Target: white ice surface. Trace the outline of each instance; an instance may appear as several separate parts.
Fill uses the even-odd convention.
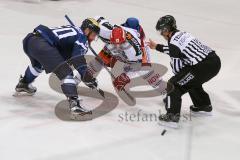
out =
[[[0,0],[0,42],[1,66],[0,73],[1,77],[0,90],[0,160],[93,160],[97,159],[112,160],[130,159],[149,160],[238,160],[240,156],[240,87],[239,83],[240,73],[240,47],[239,43],[240,31],[240,5],[239,0],[183,0],[179,1],[149,0],[70,0],[55,2],[43,1],[39,3],[24,3],[20,0],[16,1],[10,0]],[[162,97],[158,97],[137,99],[137,105],[133,107],[126,106],[121,99],[117,108],[108,114],[92,121],[86,122],[66,122],[58,119],[53,110],[59,101],[63,100],[64,96],[50,89],[48,82],[48,75],[43,74],[36,80],[35,84],[38,88],[38,93],[33,97],[13,98],[12,94],[20,73],[23,73],[29,62],[22,49],[22,40],[24,36],[40,23],[51,26],[56,26],[67,24],[63,16],[67,12],[78,25],[86,17],[101,15],[105,16],[114,23],[120,23],[130,16],[135,16],[140,19],[148,37],[160,42],[165,43],[156,32],[154,28],[157,20],[160,16],[171,14],[176,17],[179,28],[190,32],[216,50],[222,61],[222,66],[220,74],[204,86],[211,96],[214,109],[214,117],[195,118],[183,124],[183,128],[178,130],[168,129],[165,135],[161,137],[162,127],[157,125],[157,122],[119,122],[119,115],[126,112],[135,113],[140,109],[147,113],[158,113],[158,109],[163,109]],[[110,76],[103,70],[99,78],[101,88],[116,95],[110,83]],[[154,62],[163,64],[169,67],[169,58],[152,50],[152,58]],[[183,98],[183,112],[187,113],[188,107],[192,102],[186,94]],[[99,103],[100,101],[85,97],[82,97],[86,106],[91,106],[92,102]],[[102,48],[102,43],[98,42],[93,45],[98,50]],[[170,69],[163,79],[168,79],[171,75]]]

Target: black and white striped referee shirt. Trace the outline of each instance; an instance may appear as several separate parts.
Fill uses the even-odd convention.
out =
[[[166,46],[159,44],[157,45],[156,50],[157,50],[164,53],[169,55],[171,59],[170,65],[171,65],[173,73],[176,74],[180,72],[183,67],[187,66],[191,66],[195,65],[205,59],[209,53],[214,52],[211,48],[207,46],[200,42],[197,38],[193,37],[190,33],[178,31],[176,31],[168,42],[168,46]]]

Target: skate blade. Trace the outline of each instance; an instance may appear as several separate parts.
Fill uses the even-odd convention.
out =
[[[200,117],[207,117],[205,116],[209,117],[207,116],[213,116],[213,113],[211,112],[207,112],[201,111],[197,112],[191,111],[190,115],[191,113],[191,116]]]
[[[165,127],[176,129],[180,129],[181,127],[180,123],[174,122],[167,122],[162,121],[158,122],[158,125]]]
[[[21,92],[17,92],[16,90],[15,94],[14,92],[12,96],[16,97],[27,96],[33,96],[35,93]]]
[[[90,112],[88,113],[83,113],[79,114],[81,113],[78,114],[74,113],[70,113],[70,119],[76,121],[85,121],[92,120],[92,113]]]

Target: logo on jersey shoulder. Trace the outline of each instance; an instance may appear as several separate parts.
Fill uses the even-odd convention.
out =
[[[189,35],[189,34],[185,32],[181,32],[180,34],[179,32],[179,36],[178,34],[174,39],[174,41],[178,41],[177,42],[180,46],[184,46],[182,45],[186,44],[187,39],[191,37],[191,35]]]
[[[126,38],[128,41],[134,48],[136,52],[136,56],[143,54],[142,53],[141,45],[137,40],[130,32],[126,32]]]
[[[128,32],[126,34],[126,39],[128,40],[132,40],[133,36]]]
[[[180,32],[174,39],[174,41],[178,41],[181,37],[182,35],[186,33],[187,32]]]
[[[190,36],[191,35],[186,35],[182,37],[179,41],[179,45],[183,46],[186,42],[186,41]]]

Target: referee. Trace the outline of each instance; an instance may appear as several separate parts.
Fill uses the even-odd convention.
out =
[[[189,94],[193,103],[193,105],[189,107],[192,112],[196,112],[211,113],[212,109],[211,102],[209,96],[203,88],[202,85],[217,75],[221,67],[220,58],[216,54],[214,50],[209,47],[205,45],[196,38],[189,33],[183,31],[179,31],[176,25],[176,21],[174,17],[170,15],[167,15],[160,18],[157,23],[156,28],[160,33],[168,42],[168,46],[156,43],[150,39],[149,44],[150,48],[169,55],[171,59],[170,64],[174,75],[168,82],[174,86],[174,89],[168,93],[166,99],[164,99],[165,105],[168,113],[160,115],[159,120],[169,122],[178,122],[180,118],[180,115],[182,99],[181,98],[183,94],[188,93]]]

